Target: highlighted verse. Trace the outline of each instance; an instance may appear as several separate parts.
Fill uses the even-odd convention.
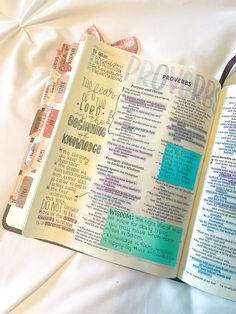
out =
[[[124,210],[110,208],[105,224],[100,244],[105,247],[110,248],[129,255],[139,257],[143,259],[171,266],[175,266],[177,261],[178,252],[182,233],[182,228],[137,215]]]
[[[198,170],[201,158],[201,155],[195,152],[177,145],[171,143],[167,143],[165,149],[161,164],[161,168],[157,177],[159,180],[163,181],[192,190],[193,190],[195,183]]]

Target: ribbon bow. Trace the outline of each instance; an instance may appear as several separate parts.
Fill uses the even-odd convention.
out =
[[[138,45],[137,40],[135,36],[129,36],[131,37],[124,38],[119,40],[115,42],[110,44],[111,46],[119,48],[133,53],[137,53],[138,49]],[[83,41],[88,37],[86,36],[91,35],[98,39],[100,41],[104,42],[104,40],[101,34],[98,30],[94,24],[93,24],[83,32],[80,38],[80,41]]]

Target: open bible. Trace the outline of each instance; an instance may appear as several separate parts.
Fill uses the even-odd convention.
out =
[[[30,131],[31,140],[22,164],[15,187],[10,197],[3,220],[3,225],[6,229],[21,233],[25,236],[45,240],[115,263],[162,277],[179,278],[190,285],[214,294],[236,301],[236,86],[223,87],[214,78],[182,65],[165,63],[145,58],[107,45],[89,36],[84,43],[63,46],[54,60],[42,101]]]

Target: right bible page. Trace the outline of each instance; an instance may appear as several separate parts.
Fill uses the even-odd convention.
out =
[[[192,218],[192,224],[190,224],[189,235],[185,245],[185,251],[182,257],[182,264],[179,276],[183,281],[198,288],[222,297],[236,301],[236,85],[222,88],[220,100],[218,116],[215,121],[212,132],[212,138],[215,138],[209,144],[209,152],[206,157],[206,165],[203,169],[202,182],[200,181],[199,196],[196,202],[196,213]]]

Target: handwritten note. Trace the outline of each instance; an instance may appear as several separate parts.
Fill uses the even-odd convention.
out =
[[[175,266],[177,258],[182,232],[182,228],[148,218],[123,210],[110,208],[106,221],[100,244],[104,246],[132,256],[170,266]]]
[[[159,173],[157,176],[158,179],[172,184],[186,188],[190,190],[193,190],[195,183],[198,170],[201,158],[201,155],[195,152],[177,145],[171,143],[167,143],[165,149],[161,164],[161,167]]]

